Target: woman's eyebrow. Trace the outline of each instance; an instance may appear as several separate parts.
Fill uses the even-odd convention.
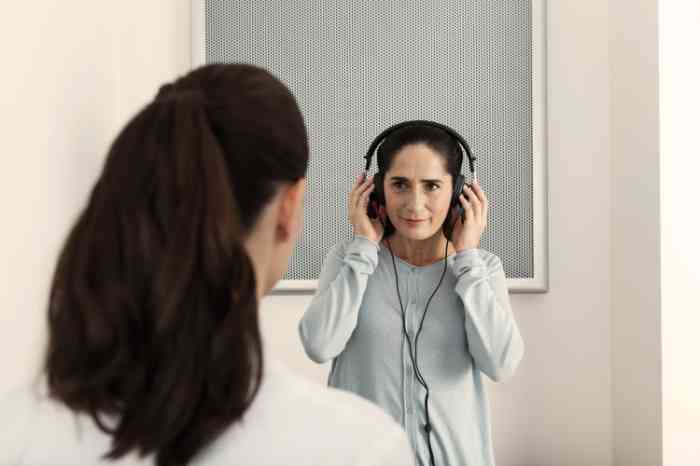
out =
[[[432,183],[441,184],[443,180],[439,179],[421,179],[420,181],[424,183]],[[402,181],[406,182],[410,181],[408,178],[399,176],[393,176],[389,179],[391,180]]]

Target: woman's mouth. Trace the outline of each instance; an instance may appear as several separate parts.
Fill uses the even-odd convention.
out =
[[[410,219],[402,218],[403,221],[407,224],[411,226],[414,226],[422,224],[421,223],[426,221],[426,219]]]

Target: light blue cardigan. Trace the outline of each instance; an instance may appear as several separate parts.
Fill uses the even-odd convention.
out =
[[[502,263],[498,257],[486,251],[474,249],[448,256],[446,273],[441,286],[431,301],[418,344],[418,366],[430,390],[429,412],[433,431],[431,437],[436,465],[494,466],[488,403],[482,373],[495,381],[505,380],[513,374],[523,355],[524,345],[511,309]],[[379,405],[405,428],[420,465],[429,466],[430,462],[425,429],[424,390],[414,373],[406,340],[402,333],[402,321],[391,254],[387,249],[361,236],[334,246],[327,255],[319,280],[318,290],[299,324],[301,340],[308,356],[317,363],[333,360],[328,382],[332,386],[353,392]],[[414,341],[428,299],[438,283],[444,267],[444,260],[425,266],[414,266],[396,257],[399,287],[409,336]]]

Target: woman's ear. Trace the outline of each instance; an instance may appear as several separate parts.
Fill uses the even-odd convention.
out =
[[[306,182],[306,178],[302,178],[295,182],[286,185],[280,189],[280,197],[278,209],[276,233],[276,238],[281,241],[288,241],[290,237],[295,236],[301,228],[303,220],[303,204]]]

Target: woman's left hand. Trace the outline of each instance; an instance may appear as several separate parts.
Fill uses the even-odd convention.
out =
[[[463,223],[460,217],[457,217],[458,209],[454,209],[452,216],[452,220],[455,224],[451,237],[456,253],[468,249],[474,249],[478,248],[481,237],[487,226],[488,204],[488,200],[485,194],[476,180],[471,186],[465,184],[463,188],[463,193],[459,196],[459,201],[465,212],[465,218]]]

